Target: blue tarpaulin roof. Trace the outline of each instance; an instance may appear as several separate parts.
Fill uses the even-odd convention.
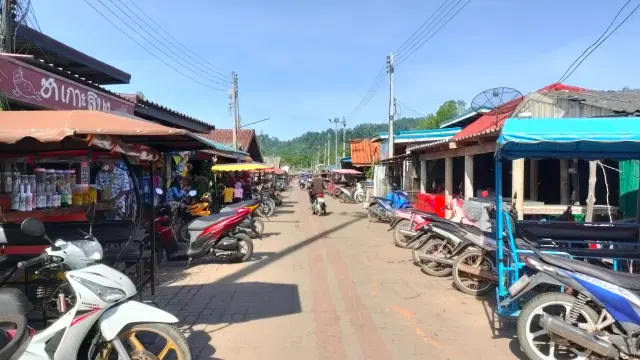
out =
[[[619,160],[640,159],[640,118],[630,117],[611,117],[609,118],[510,118],[506,120],[498,140],[496,155],[503,158],[512,159],[526,158],[531,159],[540,159],[549,158],[568,159],[577,158],[587,160],[610,159]]]

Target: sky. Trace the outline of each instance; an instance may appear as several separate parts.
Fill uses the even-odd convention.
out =
[[[442,4],[442,0],[352,1],[327,0],[322,2],[283,0],[248,0],[232,1],[192,0],[180,2],[166,0],[32,0],[34,11],[43,33],[132,75],[130,84],[108,87],[112,91],[128,93],[143,92],[147,99],[213,124],[218,128],[232,128],[228,92],[213,90],[183,76],[152,56],[112,25],[86,3],[91,3],[122,29],[175,67],[210,86],[223,87],[203,78],[198,69],[185,69],[159,52],[120,21],[99,2],[108,6],[142,34],[151,39],[121,12],[121,1],[134,10],[131,1],[185,46],[226,73],[238,72],[240,113],[244,124],[270,117],[270,120],[252,126],[258,131],[287,140],[308,131],[324,130],[330,126],[327,119],[349,115],[366,94],[389,53],[398,49],[429,17]],[[465,100],[469,105],[475,95],[489,88],[510,86],[525,94],[557,81],[569,66],[607,27],[626,0],[547,0],[525,1],[501,0],[472,0],[453,20],[395,69],[395,98],[423,114],[434,112],[446,99]],[[592,89],[616,90],[626,86],[640,88],[640,72],[637,67],[640,50],[635,46],[640,27],[639,11],[591,55],[565,83]],[[381,123],[387,120],[389,85],[386,79],[376,94],[358,116],[348,120],[349,127],[366,122]],[[418,116],[406,110],[401,115]],[[628,11],[640,2],[633,0]]]

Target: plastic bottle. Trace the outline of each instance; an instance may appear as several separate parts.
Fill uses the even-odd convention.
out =
[[[21,192],[19,195],[19,211],[23,212],[26,211],[26,194],[25,194]]]
[[[33,195],[30,193],[26,193],[25,196],[25,211],[29,212],[32,211],[33,211]]]

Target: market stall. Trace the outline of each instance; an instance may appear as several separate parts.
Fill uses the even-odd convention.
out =
[[[149,267],[149,275],[153,293],[155,272],[155,240],[147,245],[135,240],[140,228],[143,209],[138,178],[142,168],[146,168],[160,157],[159,151],[173,151],[185,148],[202,148],[206,146],[190,133],[130,117],[95,111],[46,111],[12,112],[0,112],[0,219],[1,223],[0,242],[0,253],[3,257],[2,268],[6,269],[18,260],[36,255],[50,245],[45,239],[31,238],[21,233],[19,229],[21,220],[30,217],[40,218],[45,224],[47,232],[52,238],[77,236],[78,229],[94,233],[105,249],[104,261],[111,262],[138,263],[136,274],[140,288],[144,285],[142,262],[146,257]],[[109,252],[111,245],[117,245],[117,251]]]

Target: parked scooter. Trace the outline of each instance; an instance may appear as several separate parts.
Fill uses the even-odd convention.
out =
[[[84,240],[68,241],[61,240],[51,241],[46,234],[44,224],[36,218],[28,218],[21,224],[21,230],[29,236],[43,237],[53,243],[42,255],[17,264],[20,268],[42,265],[40,270],[62,266],[73,269],[65,273],[73,298],[66,298],[62,291],[58,297],[58,305],[63,315],[50,326],[41,332],[33,333],[21,359],[43,359],[108,358],[112,355],[124,359],[135,359],[141,353],[150,353],[139,340],[136,344],[140,346],[127,351],[121,339],[130,339],[138,333],[147,332],[164,338],[163,342],[174,344],[170,349],[178,358],[191,359],[191,352],[184,335],[174,326],[179,320],[171,314],[152,306],[131,299],[137,294],[136,287],[130,279],[119,271],[105,265],[94,263],[102,258],[102,247],[95,238],[88,234]],[[0,297],[3,301],[0,311],[0,316],[15,314],[24,315],[33,308],[25,294],[16,289],[1,288]]]
[[[242,232],[236,231],[237,227],[246,219],[250,216],[251,211],[248,207],[243,207],[233,211],[211,215],[206,217],[197,218],[190,222],[187,227],[190,241],[187,253],[190,262],[195,259],[201,258],[210,255],[217,258],[234,262],[242,262],[248,260],[251,256],[253,252],[253,243],[249,236]],[[254,225],[250,222],[253,232],[258,233]]]
[[[326,209],[326,205],[324,195],[324,193],[319,193],[315,195],[315,199],[313,204],[312,207],[313,214],[318,215],[318,216],[325,215],[327,214]]]
[[[355,188],[351,189],[343,186],[337,186],[341,193],[338,196],[339,201],[343,203],[348,203],[346,202],[355,203],[361,203],[365,202],[366,198],[364,192],[360,183],[357,183]]]
[[[577,358],[635,359],[640,353],[640,346],[636,334],[640,328],[639,303],[640,275],[614,271],[578,260],[542,253],[534,247],[530,246],[535,255],[525,257],[525,264],[538,272],[532,276],[524,275],[508,289],[509,295],[500,305],[505,306],[518,299],[540,285],[565,291],[546,292],[527,302],[520,312],[517,327],[517,335],[522,350],[530,360],[555,359],[558,354],[575,354]]]
[[[370,222],[385,221],[391,221],[394,219],[396,210],[391,205],[391,200],[385,198],[379,197],[371,197],[367,208],[368,218]]]

